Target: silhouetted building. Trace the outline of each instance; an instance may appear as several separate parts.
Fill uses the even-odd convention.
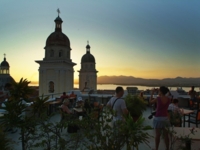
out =
[[[9,71],[10,67],[9,64],[6,60],[6,57],[4,53],[4,58],[2,62],[1,61],[0,70],[0,90],[4,90],[3,89],[6,83],[10,83],[15,80],[10,76],[10,69]]]
[[[90,48],[91,48],[89,44],[89,42],[86,47],[86,54],[83,55],[81,61],[81,68],[79,72],[79,88],[81,91],[88,90],[86,91],[93,90],[97,90],[97,75],[98,71],[96,69],[96,65],[95,58],[90,52]]]
[[[46,41],[45,52],[45,56],[43,60],[35,61],[40,65],[39,70],[39,95],[43,94],[56,93],[62,93],[63,91],[67,91],[73,89],[74,83],[74,71],[73,66],[77,64],[72,62],[71,57],[71,52],[70,41],[68,37],[63,33],[62,32],[62,20],[59,16],[59,13],[58,16],[54,21],[55,21],[55,31],[49,35],[49,36]]]

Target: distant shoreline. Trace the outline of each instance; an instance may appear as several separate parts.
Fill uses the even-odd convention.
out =
[[[149,84],[150,85],[138,84],[112,84],[115,85],[120,85],[127,86],[125,85],[130,86],[134,86],[132,87],[136,86],[140,86],[153,87],[158,87],[162,86],[173,87],[191,87],[192,86],[199,87],[199,85],[191,85],[193,84],[189,85],[168,85],[164,84],[166,85],[161,85],[157,84],[153,85]]]
[[[133,84],[129,83],[131,84],[121,83],[122,84],[118,83],[98,83],[98,85],[107,85],[105,84],[110,85],[115,85],[130,86],[135,87],[139,86],[154,87],[166,86],[169,87],[189,87],[194,86],[198,88],[199,87],[200,87],[199,85],[193,85],[195,84],[187,85],[183,85],[185,84],[181,85],[176,84],[178,85],[172,85],[168,84],[167,86],[167,84],[163,85],[157,84]],[[32,87],[39,87],[39,85],[29,85]],[[76,85],[79,83],[75,83]]]

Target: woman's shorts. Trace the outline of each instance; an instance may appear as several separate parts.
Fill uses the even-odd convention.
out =
[[[168,117],[155,117],[153,121],[153,127],[156,128],[161,128],[170,127],[170,122]]]

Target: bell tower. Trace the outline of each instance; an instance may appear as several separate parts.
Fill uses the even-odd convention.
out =
[[[81,68],[79,72],[79,89],[82,91],[97,90],[97,75],[98,71],[96,70],[96,66],[95,57],[91,54],[90,49],[91,48],[89,44],[89,42],[88,40],[86,47],[86,54],[83,55],[81,61]]]
[[[63,22],[59,15],[60,13],[59,8],[58,11],[58,17],[54,20],[55,24],[55,30],[54,32],[50,34],[46,41],[45,50],[45,58],[44,56],[43,60],[40,60],[34,61],[39,64],[39,95],[43,95],[42,94],[46,95],[54,93],[53,94],[66,92],[73,89],[74,85],[74,71],[73,66],[77,64],[72,62],[70,54],[71,52],[70,41],[68,37],[63,33],[62,32],[62,24]]]

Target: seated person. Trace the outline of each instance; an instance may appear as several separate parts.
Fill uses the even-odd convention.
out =
[[[140,92],[139,96],[142,100],[146,99],[144,97],[144,93],[142,92]]]
[[[173,101],[168,107],[168,111],[170,115],[170,119],[171,125],[177,126],[177,127],[181,126],[182,120],[181,118],[183,114],[183,110],[181,110],[178,106],[178,99],[173,99]]]
[[[196,87],[192,86],[190,91],[187,93],[190,95],[191,99],[193,102],[197,102],[197,96],[196,98],[197,94],[196,91],[193,89]]]
[[[69,96],[71,98],[76,98],[76,96],[73,91],[72,92]]]
[[[63,95],[60,97],[63,101],[64,99],[70,97],[65,93],[67,92],[63,92]]]
[[[83,97],[78,97],[76,105],[77,108],[80,108],[84,106],[84,102],[82,98]]]
[[[69,103],[70,105],[69,99],[65,98],[62,105],[61,106],[61,107],[63,111],[64,112],[68,114],[72,114],[72,112],[69,108],[68,105],[69,107]]]

